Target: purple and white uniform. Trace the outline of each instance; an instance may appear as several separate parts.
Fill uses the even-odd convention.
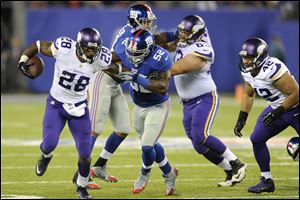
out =
[[[299,104],[296,105],[288,111],[284,113],[269,126],[265,126],[262,120],[263,116],[273,110],[280,106],[285,100],[287,95],[283,94],[283,93],[273,86],[273,82],[277,80],[281,77],[286,73],[290,73],[288,69],[284,63],[274,57],[268,57],[262,66],[258,75],[254,77],[251,76],[250,72],[246,73],[242,73],[243,78],[253,89],[257,95],[265,99],[269,104],[258,117],[254,130],[250,138],[254,146],[254,153],[259,165],[262,172],[270,171],[269,160],[270,160],[269,155],[267,148],[266,143],[269,139],[280,133],[289,126],[292,126],[297,132],[299,135]]]
[[[96,72],[109,66],[111,59],[111,53],[106,47],[102,47],[100,54],[96,60],[92,64],[80,62],[76,54],[76,42],[67,37],[61,37],[51,44],[51,50],[53,55],[56,60],[53,81],[47,101],[43,124],[43,141],[41,145],[42,151],[46,154],[52,152],[58,144],[60,134],[65,125],[66,121],[68,121],[69,128],[74,138],[79,153],[79,157],[86,158],[90,157],[91,149],[91,125],[89,113],[87,106],[87,91],[90,80]]]

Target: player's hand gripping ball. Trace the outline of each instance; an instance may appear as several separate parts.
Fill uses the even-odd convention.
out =
[[[24,62],[22,62],[18,63],[18,67],[24,75],[31,79],[35,79],[37,77],[41,75],[44,69],[44,63],[42,59],[36,56],[34,56],[30,58],[29,59],[26,63]]]

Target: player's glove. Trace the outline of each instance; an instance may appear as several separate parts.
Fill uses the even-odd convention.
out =
[[[124,81],[132,81],[138,84],[139,84],[145,88],[149,87],[150,84],[150,80],[148,79],[143,75],[138,73],[139,72],[135,69],[130,70],[132,71],[120,72],[118,75],[119,78]]]
[[[240,111],[238,119],[234,129],[234,132],[236,136],[241,137],[242,135],[241,131],[243,128],[245,126],[248,115],[248,113],[243,111]]]
[[[279,107],[264,115],[263,118],[263,124],[264,122],[265,126],[269,126],[271,122],[273,122],[275,120],[281,115],[285,112],[285,108],[283,106],[279,106]]]
[[[154,71],[149,74],[148,75],[148,79],[151,80],[160,80],[161,78],[161,76],[159,72],[158,71]]]
[[[29,67],[30,66],[34,64],[35,63],[31,63],[27,64],[24,62],[19,62],[18,65],[17,64],[19,70],[26,76],[31,79],[32,79],[36,78],[29,73],[27,71]]]
[[[135,81],[138,75],[138,71],[136,69],[132,69],[131,71],[120,72],[118,75],[119,78],[123,81]]]

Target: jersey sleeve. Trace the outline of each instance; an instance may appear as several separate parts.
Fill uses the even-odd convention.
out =
[[[115,40],[114,41],[110,50],[113,51],[115,51],[116,46],[117,42],[118,44],[120,39],[121,40],[123,38],[126,31],[126,26],[125,26],[121,28],[116,36]]]
[[[108,68],[111,63],[112,58],[112,54],[110,50],[107,48],[103,46],[102,46],[100,54],[99,53],[98,63],[101,69],[104,69]]]
[[[274,60],[267,61],[265,65],[266,65],[271,63],[271,65],[266,68],[265,69],[265,77],[271,81],[273,82],[277,80],[281,77],[287,72],[288,72],[288,69],[285,64],[280,61],[277,59],[272,59]],[[265,67],[264,65],[262,68],[264,71],[264,67]]]
[[[169,52],[165,50],[162,50],[162,49],[158,51],[157,52],[153,57],[154,59],[156,54],[156,57],[159,61],[156,66],[157,69],[156,70],[162,71],[164,72],[170,70],[172,66],[172,58]],[[161,55],[161,59],[159,59],[159,54],[162,54],[159,52],[165,52]]]
[[[58,38],[52,43],[51,48],[52,53],[55,58],[59,57],[60,55],[64,55],[68,54],[73,47],[75,47],[76,43],[76,42],[69,38],[64,36]]]
[[[207,44],[203,42],[198,42],[196,43],[192,46],[191,47],[190,52],[191,50],[191,54],[195,56],[203,59],[208,60],[211,62],[213,62],[214,58],[214,53],[212,48]]]

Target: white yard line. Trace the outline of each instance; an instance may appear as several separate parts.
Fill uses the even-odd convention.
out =
[[[208,167],[215,166],[212,164],[203,164],[187,163],[183,164],[177,163],[172,164],[177,167],[190,167],[188,168],[197,167]],[[35,166],[2,166],[1,169],[4,170],[8,170],[25,169],[34,169]],[[299,165],[299,162],[279,162],[275,163],[271,163],[271,166],[295,166]],[[109,168],[117,168],[119,169],[120,167],[125,168],[139,168],[142,166],[140,165],[109,165],[108,169]],[[66,165],[60,166],[62,165],[58,165],[54,166],[51,166],[51,168],[59,169],[64,168],[74,168],[74,165]],[[248,166],[257,166],[257,163],[247,163]],[[37,156],[36,154],[35,158]]]
[[[186,137],[181,137],[167,138],[163,137],[158,140],[165,148],[184,149],[191,149],[193,148],[190,140]],[[251,142],[249,138],[220,137],[219,139],[226,145],[227,145],[231,148],[252,148]],[[42,140],[23,140],[17,139],[1,138],[1,146],[39,146]],[[277,137],[270,139],[267,143],[268,147],[275,148],[286,148],[286,145],[290,138],[290,137]],[[140,149],[140,142],[137,138],[128,138],[122,142],[120,148],[136,148]],[[58,145],[67,146],[74,146],[75,144],[74,139],[61,139]],[[102,147],[106,144],[106,139],[96,140],[96,146],[100,146]]]

